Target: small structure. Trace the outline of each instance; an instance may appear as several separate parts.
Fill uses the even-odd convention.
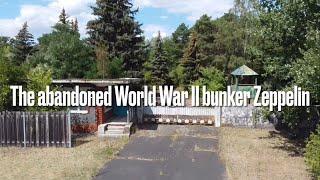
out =
[[[94,132],[98,131],[99,135],[105,135],[116,136],[129,135],[131,126],[133,121],[137,118],[137,107],[121,107],[115,106],[115,102],[112,107],[73,107],[74,114],[71,115],[72,129],[74,133],[83,133]],[[53,80],[51,84],[59,86],[64,90],[74,90],[75,86],[79,86],[80,90],[84,91],[88,90],[93,91],[104,91],[108,86],[112,86],[129,85],[131,90],[139,89],[140,85],[141,79],[135,78],[122,78],[118,79],[98,79],[94,80],[76,79],[67,79]],[[115,93],[112,93],[112,97],[113,101],[115,100]]]
[[[232,87],[231,85],[233,91],[248,91],[252,93],[251,95],[253,95],[255,94],[254,88],[253,87],[257,85],[258,85],[257,77],[260,75],[245,65],[243,65],[235,70],[231,73],[232,77],[231,82]],[[253,97],[255,96],[251,96]]]

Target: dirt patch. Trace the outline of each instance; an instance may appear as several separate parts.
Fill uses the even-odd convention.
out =
[[[222,158],[226,165],[227,173],[229,179],[295,179],[299,180],[304,179],[311,179],[308,173],[302,156],[292,156],[292,153],[286,148],[278,148],[286,145],[287,148],[287,139],[272,131],[261,129],[254,129],[238,128],[224,127],[219,130],[219,151]]]
[[[75,141],[75,147],[67,149],[68,148],[25,148],[27,149],[13,147],[7,148],[0,148],[0,179],[76,179],[92,179],[98,172],[101,167],[107,162],[114,158],[114,157],[118,152],[128,141],[127,139],[120,139],[116,141],[99,140],[96,136],[90,135],[90,136],[78,138]]]

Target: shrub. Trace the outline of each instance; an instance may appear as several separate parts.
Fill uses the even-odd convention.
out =
[[[318,180],[320,180],[320,125],[319,125],[316,132],[312,134],[311,135],[309,140],[306,146],[306,150],[305,157],[307,165],[311,168],[310,169],[314,174]]]
[[[35,92],[36,94],[41,91],[45,91],[47,86],[50,86],[52,79],[52,72],[47,66],[43,65],[38,65],[36,68],[30,69],[28,73],[26,74],[27,78],[27,90]],[[29,107],[28,108],[29,111],[45,111],[50,109],[52,108],[46,107],[41,107],[37,106],[37,104],[38,100],[36,100],[35,106]]]
[[[203,86],[207,86],[207,90],[211,91],[215,91],[224,90],[225,88],[225,78],[223,73],[214,67],[210,67],[212,68],[205,68],[201,69],[201,73],[202,77],[195,81],[194,85]]]
[[[175,86],[181,87],[183,86],[184,76],[184,70],[183,66],[179,65],[173,69],[170,73],[169,75],[172,80],[172,82],[173,82]]]

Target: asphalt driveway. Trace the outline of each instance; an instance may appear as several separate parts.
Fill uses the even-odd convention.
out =
[[[218,146],[217,131],[214,127],[198,126],[154,125],[146,126],[131,138],[129,143],[125,147],[119,154],[117,158],[106,164],[95,179],[100,180],[174,180],[216,180],[225,179],[225,169],[223,164],[219,159],[218,154]]]

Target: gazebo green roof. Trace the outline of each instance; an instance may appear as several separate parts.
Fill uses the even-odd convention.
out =
[[[260,75],[245,65],[242,66],[232,72],[231,74],[235,76],[255,76]]]

